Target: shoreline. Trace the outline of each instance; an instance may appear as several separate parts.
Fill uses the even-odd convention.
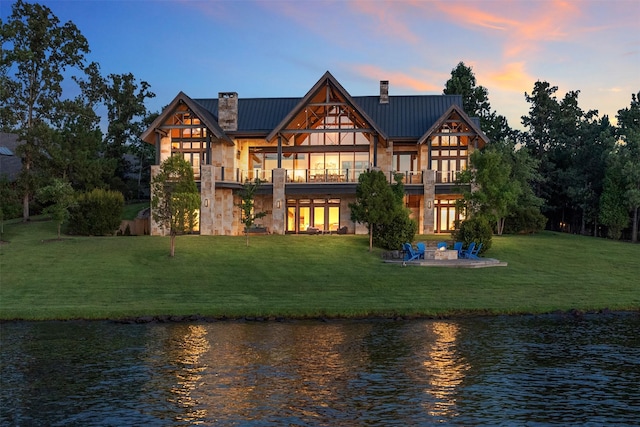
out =
[[[437,315],[399,315],[341,316],[240,316],[236,317],[224,316],[177,315],[130,316],[119,318],[90,319],[86,318],[52,319],[35,320],[31,319],[0,319],[0,325],[13,323],[74,322],[106,322],[125,325],[139,324],[218,323],[277,323],[300,322],[317,322],[322,323],[356,321],[392,321],[396,322],[428,320],[450,320],[476,318],[503,317],[553,317],[578,320],[586,317],[601,316],[640,316],[640,308],[625,310],[612,310],[606,308],[595,310],[586,310],[572,309],[563,311],[559,310],[548,312],[539,312],[503,313],[474,311]]]

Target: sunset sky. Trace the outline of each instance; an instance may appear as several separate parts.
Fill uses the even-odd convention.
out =
[[[390,95],[440,94],[453,68],[461,61],[473,68],[478,84],[487,87],[492,108],[507,117],[512,127],[521,128],[520,117],[529,113],[524,93],[530,93],[537,79],[558,86],[558,99],[570,90],[580,90],[579,104],[584,110],[595,109],[614,120],[617,110],[630,106],[631,94],[640,91],[640,1],[634,0],[521,0],[459,1],[455,0],[389,1],[375,0],[331,1],[309,0],[216,1],[86,0],[42,0],[62,22],[73,21],[88,40],[92,51],[89,60],[98,62],[104,74],[132,72],[138,79],[147,81],[157,96],[147,106],[157,112],[181,90],[191,97],[216,97],[219,92],[237,91],[240,97],[302,97],[328,69],[352,96],[377,95],[380,80],[390,80]],[[0,0],[3,22],[10,13],[11,1]]]

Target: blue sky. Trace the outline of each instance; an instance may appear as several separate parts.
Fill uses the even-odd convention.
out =
[[[240,97],[302,97],[328,69],[352,96],[377,95],[380,80],[390,80],[390,95],[440,94],[453,68],[461,61],[472,67],[479,85],[487,87],[492,108],[508,118],[511,127],[521,128],[520,117],[529,113],[524,93],[530,93],[536,80],[546,81],[558,87],[559,100],[568,90],[580,90],[579,103],[584,110],[596,109],[614,119],[617,110],[630,106],[631,94],[640,91],[640,0],[491,0],[483,1],[433,0],[411,1],[356,0],[324,1],[319,0],[203,1],[175,0],[42,0],[62,22],[72,20],[88,40],[92,51],[88,59],[100,63],[103,74],[132,72],[138,79],[148,81],[157,97],[148,103],[149,110],[158,111],[181,91],[192,97],[216,97],[219,92],[237,91]],[[3,22],[10,13],[12,1],[0,0]]]

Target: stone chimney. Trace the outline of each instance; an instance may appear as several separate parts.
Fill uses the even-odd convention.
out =
[[[238,96],[236,92],[220,92],[218,95],[218,123],[224,131],[238,131]]]
[[[389,96],[388,92],[389,88],[389,81],[387,80],[384,80],[380,81],[380,104],[388,104],[389,102]]]

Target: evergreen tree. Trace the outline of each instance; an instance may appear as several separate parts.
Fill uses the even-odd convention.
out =
[[[366,225],[369,231],[369,250],[371,253],[373,246],[373,235],[376,225],[383,224],[390,222],[393,217],[394,208],[396,204],[396,197],[384,173],[379,170],[371,170],[360,174],[358,184],[356,188],[356,202],[349,205],[351,210],[351,218],[354,222],[358,222]]]
[[[625,201],[628,208],[632,213],[632,242],[636,243],[638,238],[640,215],[640,91],[636,94],[632,94],[630,107],[619,110],[617,115],[619,130],[619,135],[624,144],[620,146],[620,153],[622,158],[622,162],[621,166],[625,182],[624,187]]]

